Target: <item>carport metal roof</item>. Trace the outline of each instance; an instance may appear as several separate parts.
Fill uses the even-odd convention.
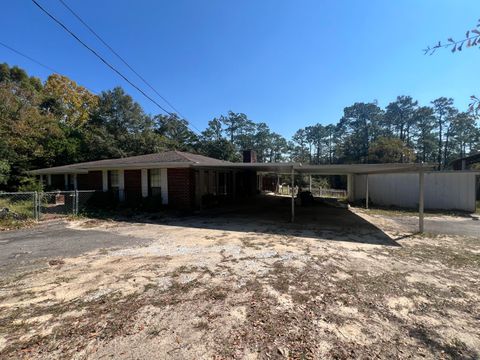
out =
[[[393,173],[414,172],[425,171],[433,169],[433,166],[424,164],[412,163],[402,164],[398,163],[384,164],[346,164],[324,165],[304,165],[300,163],[232,163],[234,164],[221,165],[221,167],[226,166],[235,169],[245,169],[263,172],[281,174],[291,174],[292,170],[296,173],[315,175],[338,175],[361,174],[372,174]]]
[[[366,207],[368,210],[369,192],[368,175],[381,174],[408,173],[415,172],[419,174],[419,232],[423,234],[424,228],[424,172],[435,168],[431,165],[410,163],[406,164],[400,164],[396,163],[388,164],[346,164],[324,165],[304,165],[300,163],[242,163],[240,164],[229,164],[228,167],[233,168],[253,170],[261,172],[280,174],[289,174],[293,185],[295,182],[295,174],[316,175],[367,175],[366,186]],[[294,191],[292,191],[291,202],[291,221],[294,222],[295,216],[295,198]]]

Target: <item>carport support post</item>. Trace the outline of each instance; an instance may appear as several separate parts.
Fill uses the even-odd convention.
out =
[[[367,210],[369,207],[369,177],[367,173],[366,178],[366,191],[365,206]]]
[[[292,165],[291,174],[291,221],[293,224],[295,217],[295,203],[294,184],[294,169]]]
[[[424,172],[422,169],[419,173],[419,232],[422,233],[424,232]]]

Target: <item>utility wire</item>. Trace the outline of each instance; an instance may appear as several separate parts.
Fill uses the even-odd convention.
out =
[[[31,1],[43,12],[61,27],[75,39],[98,58],[113,71],[116,73],[137,90],[144,96],[158,107],[167,114],[172,116],[174,114],[167,110],[151,97],[131,81],[124,75],[112,65],[102,57],[99,53],[89,46],[83,41],[65,25],[61,21],[56,18],[39,4],[36,0]]]
[[[140,79],[153,91],[167,104],[177,113],[182,117],[184,117],[174,106],[153,87],[150,83],[133,68],[130,64],[109,45],[100,35],[79,16],[73,9],[68,6],[65,1],[59,0],[60,3],[75,17],[106,47],[124,64]]]
[[[0,45],[21,56],[29,60],[46,69],[55,73],[60,73],[60,72],[44,64],[25,54],[13,48],[2,42],[0,42]]]
[[[124,64],[140,79],[156,94],[168,105],[182,118],[188,122],[198,133],[202,132],[190,121],[170,102],[163,96],[141,75],[120,55],[90,26],[63,0],[59,0],[60,3],[75,17],[105,46]]]
[[[2,42],[0,42],[0,45],[17,54],[29,60],[46,69],[53,72],[53,73],[62,74],[61,72],[49,66],[44,64],[37,60],[21,52]],[[96,92],[90,89],[85,86],[82,86],[89,91],[94,94],[96,94]]]
[[[156,101],[142,90],[102,57],[102,56],[83,41],[65,25],[61,21],[56,18],[44,8],[35,0],[31,1],[49,17],[66,31],[80,43],[102,61],[106,65],[136,89],[149,100],[156,105],[167,114],[172,116],[175,114],[170,112],[163,107]],[[89,26],[70,8],[61,0],[59,1],[85,26],[113,53],[123,62],[143,81],[173,109],[187,122],[187,127],[192,126],[201,135],[201,131],[186,118],[162,96],[142,77],[119,55]],[[220,150],[223,150],[219,146],[215,146]]]

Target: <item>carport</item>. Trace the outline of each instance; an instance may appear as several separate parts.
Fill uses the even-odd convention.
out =
[[[295,186],[295,174],[307,176],[318,175],[328,176],[335,175],[342,175],[347,176],[347,190],[349,200],[353,200],[353,184],[355,175],[366,175],[365,201],[365,205],[368,210],[369,194],[368,175],[383,174],[418,173],[419,188],[418,199],[418,221],[420,234],[424,232],[424,172],[432,169],[432,166],[421,164],[350,164],[320,165],[304,165],[300,163],[241,163],[232,165],[229,167],[252,170],[263,173],[267,173],[277,175],[290,175],[292,186]],[[295,196],[292,190],[291,199],[291,223],[295,222]]]

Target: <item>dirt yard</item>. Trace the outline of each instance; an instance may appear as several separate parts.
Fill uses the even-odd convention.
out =
[[[86,220],[64,223],[71,230],[98,233],[141,240],[136,245],[96,250],[82,255],[49,260],[50,267],[2,278],[0,285],[0,358],[143,359],[265,359],[286,358],[317,359],[376,358],[477,359],[480,353],[480,239],[466,236],[411,235],[392,218],[360,212],[355,217],[371,225],[334,228],[291,226],[270,221],[260,222],[236,218],[190,218],[161,224]]]

